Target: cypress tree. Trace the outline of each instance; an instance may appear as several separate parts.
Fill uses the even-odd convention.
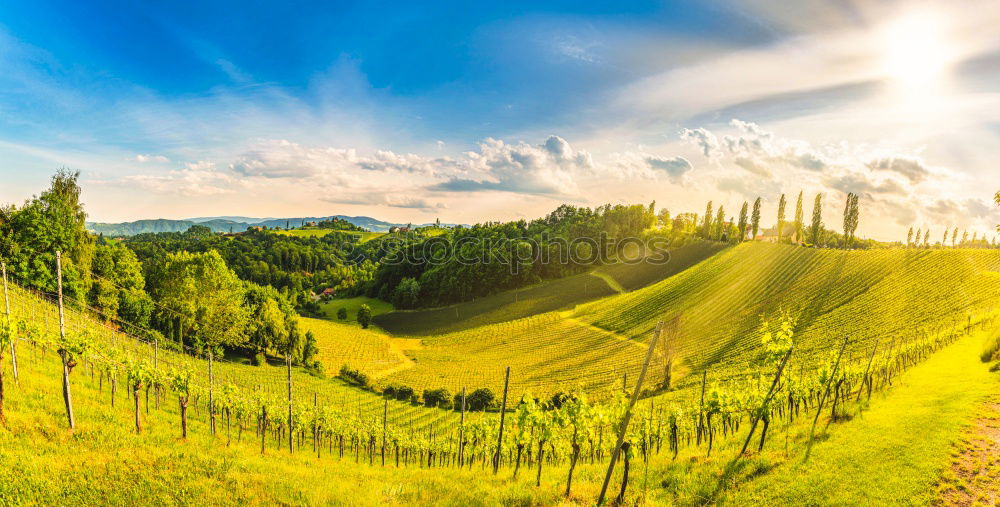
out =
[[[740,213],[739,222],[738,227],[740,235],[739,241],[741,242],[746,239],[746,234],[748,223],[748,203],[744,200]]]
[[[816,195],[812,215],[812,223],[810,229],[810,242],[814,245],[818,245],[823,228],[822,217],[822,193]]]
[[[785,218],[786,198],[785,194],[781,194],[779,201],[778,207],[777,222],[777,234],[779,241],[782,237],[783,227],[784,229]]]
[[[759,196],[755,201],[753,208],[751,219],[751,233],[752,231],[751,239],[755,239],[759,230],[761,214],[761,199]]]

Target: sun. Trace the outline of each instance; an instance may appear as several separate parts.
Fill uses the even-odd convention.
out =
[[[950,65],[952,52],[950,47],[942,17],[932,12],[913,12],[905,15],[889,23],[883,31],[884,46],[883,61],[883,71],[886,77],[902,88],[915,91],[928,89],[939,83]]]

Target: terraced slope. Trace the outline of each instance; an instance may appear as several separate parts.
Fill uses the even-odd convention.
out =
[[[884,349],[917,332],[964,323],[966,315],[1000,304],[1000,252],[985,250],[891,250],[857,251],[821,250],[764,243],[748,243],[724,251],[672,277],[637,291],[607,297],[562,313],[554,312],[506,323],[490,325],[424,339],[425,349],[411,353],[417,366],[382,379],[419,388],[502,387],[502,366],[512,365],[512,392],[528,390],[537,395],[549,394],[580,382],[593,389],[620,386],[623,375],[636,378],[645,350],[642,346],[658,320],[680,316],[679,333],[673,345],[677,357],[674,377],[682,385],[695,378],[694,373],[709,369],[713,378],[745,374],[760,345],[758,331],[762,315],[776,318],[783,308],[796,318],[797,358],[823,359],[849,335],[848,359],[867,356],[877,339]],[[662,360],[658,355],[649,381],[653,384],[662,382]]]

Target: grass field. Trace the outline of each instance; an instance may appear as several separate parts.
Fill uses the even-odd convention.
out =
[[[335,298],[320,303],[321,311],[326,319],[335,320],[339,322],[357,325],[357,312],[362,304],[366,304],[371,308],[373,316],[377,316],[393,311],[393,304],[378,299],[361,296],[349,298]],[[344,322],[337,319],[337,311],[341,308],[347,309],[347,318]]]
[[[599,492],[605,465],[583,462],[577,466],[572,497],[564,498],[567,464],[549,465],[540,474],[540,487],[534,486],[534,470],[524,470],[517,479],[507,467],[495,476],[479,463],[472,468],[404,466],[356,463],[350,453],[341,459],[335,449],[313,453],[308,440],[296,444],[296,454],[289,455],[285,442],[267,436],[263,455],[253,427],[221,429],[211,437],[204,404],[195,403],[190,410],[188,440],[179,438],[177,399],[165,395],[159,407],[139,403],[144,433],[135,434],[133,406],[124,389],[119,391],[118,403],[112,408],[107,384],[80,372],[74,373],[73,384],[78,429],[67,431],[58,382],[59,362],[53,352],[32,354],[23,349],[20,384],[7,387],[8,424],[0,433],[0,497],[11,504],[183,504],[486,505],[591,505]],[[720,440],[711,458],[698,448],[686,449],[674,460],[668,452],[656,453],[647,461],[635,455],[626,505],[702,505],[709,503],[736,505],[880,505],[899,504],[928,505],[940,503],[940,487],[961,443],[961,434],[988,396],[1000,394],[1000,377],[978,360],[982,333],[959,341],[902,375],[891,390],[877,394],[871,401],[849,407],[852,419],[832,424],[826,431],[824,416],[810,462],[802,462],[810,418],[773,429],[777,435],[761,453],[733,462],[742,435]],[[612,485],[617,485],[621,474],[616,472]]]

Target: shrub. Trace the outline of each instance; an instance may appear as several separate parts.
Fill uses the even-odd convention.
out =
[[[467,410],[472,411],[483,411],[489,408],[494,403],[496,396],[489,388],[480,388],[468,395],[466,400]]]
[[[340,370],[340,377],[356,384],[362,387],[367,387],[369,384],[369,379],[367,374],[351,368],[344,364]]]
[[[344,307],[340,307],[337,311],[337,319],[340,320],[346,320],[348,316],[347,309]]]
[[[357,321],[363,328],[367,329],[372,321],[372,311],[370,307],[366,304],[362,304],[359,309],[357,313]]]
[[[410,400],[415,394],[413,388],[406,386],[398,386],[395,391],[395,395],[396,399],[401,401]]]
[[[425,390],[423,394],[424,405],[427,407],[441,407],[445,405],[450,401],[451,395],[447,389],[444,388]]]
[[[383,395],[387,397],[392,398],[394,399],[396,395],[396,387],[392,385],[388,385],[390,386],[386,386],[383,390]]]

